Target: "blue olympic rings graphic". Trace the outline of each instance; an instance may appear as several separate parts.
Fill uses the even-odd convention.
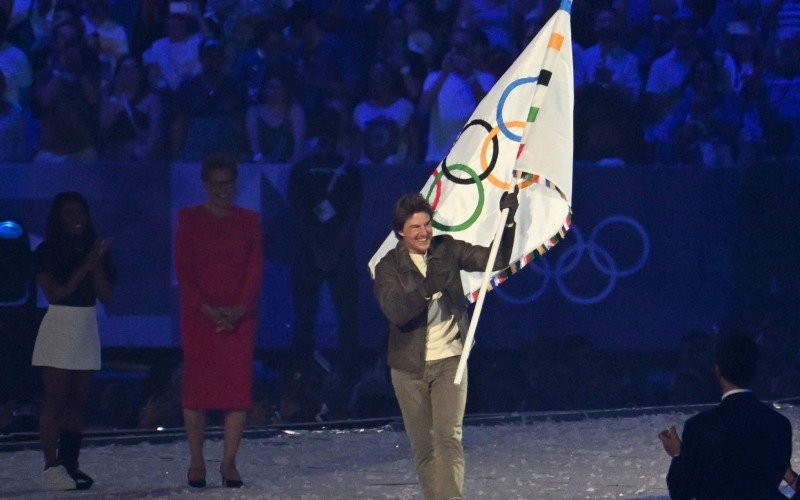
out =
[[[542,276],[542,282],[537,290],[525,296],[511,296],[501,287],[497,287],[495,292],[508,302],[515,304],[523,304],[532,302],[538,299],[545,293],[551,280],[555,280],[557,288],[564,297],[573,302],[582,305],[596,304],[607,298],[614,288],[620,278],[635,274],[643,268],[649,257],[651,245],[647,232],[641,223],[629,216],[615,215],[602,220],[591,232],[589,238],[585,239],[577,226],[573,224],[569,232],[575,236],[575,243],[559,256],[554,269],[544,255],[535,259],[527,266]],[[641,240],[641,253],[638,259],[626,267],[620,267],[610,252],[596,242],[602,230],[613,224],[621,224],[629,226],[637,232]],[[590,260],[596,269],[607,276],[608,280],[597,294],[590,296],[584,296],[573,293],[565,284],[565,277],[576,268],[584,254],[588,254]]]

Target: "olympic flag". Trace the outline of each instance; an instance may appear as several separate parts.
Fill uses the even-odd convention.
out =
[[[517,232],[509,268],[492,274],[462,272],[461,280],[468,299],[477,302],[472,324],[465,340],[462,364],[466,361],[483,298],[482,281],[488,281],[488,288],[498,285],[538,256],[543,254],[563,239],[571,224],[571,209],[573,150],[573,112],[574,98],[570,20],[571,0],[562,0],[561,6],[476,108],[447,156],[435,169],[421,190],[435,210],[432,223],[435,231],[450,233],[455,238],[487,247],[500,234],[506,217],[497,208],[503,192],[518,186],[520,206],[516,214]],[[368,263],[373,276],[375,267],[382,257],[396,245],[397,239],[391,233]]]

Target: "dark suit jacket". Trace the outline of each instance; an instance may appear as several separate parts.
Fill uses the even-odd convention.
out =
[[[746,392],[729,395],[716,407],[690,418],[684,426],[681,454],[673,458],[667,478],[670,497],[678,499],[751,499],[756,500],[785,499],[778,489],[791,455],[791,424],[786,418],[758,400],[752,392]]]

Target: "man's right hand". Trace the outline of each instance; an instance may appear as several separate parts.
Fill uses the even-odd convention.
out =
[[[423,284],[424,291],[427,298],[432,298],[437,292],[441,292],[445,288],[449,278],[449,272],[437,272],[429,267],[425,278]]]

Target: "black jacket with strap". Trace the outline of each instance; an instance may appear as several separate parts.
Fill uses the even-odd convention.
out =
[[[390,367],[422,376],[424,370],[427,335],[427,315],[429,300],[425,295],[423,284],[424,277],[412,260],[402,241],[383,257],[376,267],[374,285],[374,292],[380,307],[390,324],[388,347],[388,363]],[[427,273],[446,274],[446,284],[442,292],[442,298],[453,313],[462,337],[466,334],[469,322],[467,304],[460,277],[460,270],[469,272],[484,271],[491,249],[454,239],[451,235],[439,235],[432,238],[428,253]],[[502,270],[508,266],[514,241],[516,225],[504,230],[493,269]]]

